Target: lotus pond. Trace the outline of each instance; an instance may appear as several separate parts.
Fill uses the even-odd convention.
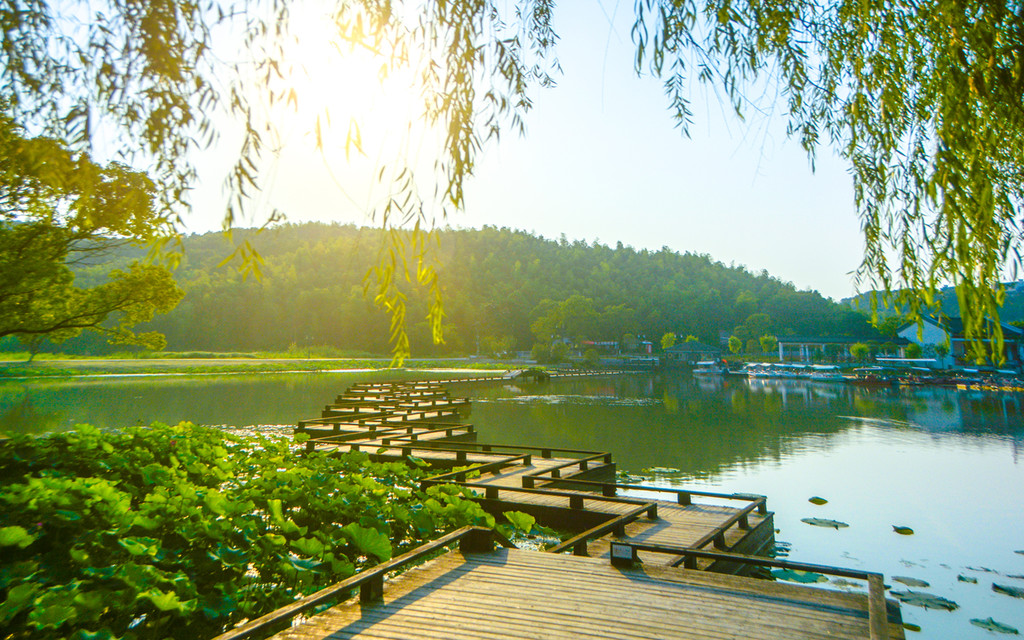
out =
[[[460,386],[454,392],[474,399],[471,420],[484,440],[612,451],[621,472],[656,485],[766,494],[775,516],[779,552],[795,560],[883,571],[894,593],[904,594],[903,619],[920,632],[908,631],[908,638],[986,638],[1024,628],[1024,427],[1024,395],[938,389],[864,389],[833,383],[697,379],[683,373],[634,375],[561,381],[542,384]],[[268,430],[314,415],[349,384],[368,378],[425,377],[424,373],[361,373],[121,378],[81,381],[8,383],[0,387],[0,428],[28,431],[65,430],[82,421],[102,427],[120,427],[157,420],[170,423],[186,419],[205,424]],[[815,580],[816,576],[779,576],[784,579]]]

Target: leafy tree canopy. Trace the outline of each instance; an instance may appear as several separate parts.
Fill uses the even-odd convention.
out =
[[[790,131],[812,156],[825,143],[849,161],[866,244],[860,278],[891,292],[882,299],[917,319],[933,301],[937,285],[956,284],[967,335],[978,337],[1000,326],[983,320],[999,314],[1003,270],[1019,265],[1024,69],[1024,13],[1017,4],[989,0],[841,1],[826,3],[780,0],[768,6],[754,0],[634,0],[636,70],[663,79],[669,106],[684,133],[692,122],[689,96],[695,83],[713,86],[743,115],[764,107],[755,96],[784,96]],[[283,80],[291,14],[303,0],[253,4],[211,1],[203,4],[115,0],[74,4],[21,0],[0,6],[5,28],[0,36],[0,95],[12,120],[83,152],[99,141],[144,163],[160,183],[158,216],[177,221],[195,174],[188,152],[215,136],[210,117],[222,106],[242,119],[245,133],[238,160],[225,182],[233,196],[224,218],[230,226],[240,217],[264,178],[260,168],[276,147],[275,111],[303,100]],[[551,84],[557,36],[552,29],[553,0],[418,2],[363,0],[330,4],[326,21],[345,51],[366,51],[380,62],[381,74],[410,73],[423,101],[420,119],[440,135],[440,152],[426,171],[400,158],[379,173],[389,197],[369,212],[386,228],[415,223],[420,231],[463,205],[464,186],[483,143],[509,129],[520,130],[534,87]],[[435,301],[427,315],[440,339],[440,289],[429,259],[430,244],[418,233],[408,253],[385,249],[373,273],[375,300],[394,314],[393,343],[403,349],[404,299],[397,284],[403,272],[432,290]],[[228,66],[217,53],[215,33],[241,35]],[[362,148],[357,122],[343,142],[346,151]],[[322,143],[323,116],[317,119],[316,139]]]
[[[155,186],[147,177],[115,162],[102,168],[83,154],[72,154],[58,140],[42,137],[28,138],[6,114],[0,113],[0,156],[5,160],[0,178],[0,338],[14,335],[34,345],[43,337],[58,342],[90,329],[106,333],[113,342],[141,344],[151,348],[163,348],[164,337],[154,332],[135,335],[130,328],[153,317],[154,312],[171,310],[183,295],[165,267],[134,261],[109,273],[105,281],[88,288],[76,287],[72,266],[102,261],[110,251],[127,240],[140,241],[155,237],[161,224],[151,213]]]

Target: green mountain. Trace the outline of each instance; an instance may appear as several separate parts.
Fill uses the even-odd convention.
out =
[[[478,346],[500,342],[525,351],[535,343],[535,322],[572,297],[573,318],[549,330],[579,339],[620,340],[624,334],[645,336],[657,345],[663,333],[691,334],[712,345],[742,324],[779,335],[851,335],[876,338],[864,314],[770,276],[714,261],[710,256],[676,252],[666,248],[656,251],[545,239],[520,231],[487,227],[480,230],[441,230],[436,235],[434,259],[442,290],[445,316],[445,345],[433,346],[427,321],[427,293],[403,278],[401,284],[408,297],[407,321],[414,356],[477,352]],[[389,317],[364,296],[366,278],[382,248],[381,230],[345,225],[288,224],[261,232],[235,231],[235,241],[249,241],[262,257],[261,277],[245,276],[232,266],[217,266],[231,250],[221,233],[184,237],[184,255],[176,276],[186,295],[179,307],[140,329],[164,332],[170,350],[250,351],[328,345],[342,349],[378,353],[388,352]],[[60,347],[67,352],[102,352],[98,339],[83,337]],[[97,278],[109,265],[84,268],[78,277]]]

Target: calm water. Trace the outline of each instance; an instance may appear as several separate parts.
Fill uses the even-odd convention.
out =
[[[655,484],[765,494],[776,519],[778,540],[791,545],[791,559],[882,571],[896,590],[908,589],[892,579],[902,575],[931,583],[924,591],[956,601],[961,608],[953,612],[902,606],[904,619],[924,629],[910,638],[982,638],[994,635],[970,624],[970,619],[994,619],[1024,632],[1024,600],[993,592],[992,583],[1024,588],[1024,531],[1024,395],[928,389],[866,390],[833,383],[699,380],[685,375],[636,375],[552,383],[454,388],[456,393],[474,398],[472,417],[483,441],[612,451],[620,468]],[[379,372],[364,373],[124,378],[0,385],[0,428],[36,431],[66,429],[82,422],[114,427],[160,420],[236,426],[292,424],[317,413],[351,382],[389,377]],[[805,517],[833,518],[851,526],[838,530],[813,527],[799,521]],[[892,525],[913,527],[914,536],[896,535]],[[820,507],[807,502],[814,495],[830,501]],[[958,576],[977,579],[976,585],[960,581]],[[428,377],[420,372],[392,377]]]

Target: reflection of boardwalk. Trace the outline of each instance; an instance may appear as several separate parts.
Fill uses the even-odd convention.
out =
[[[880,575],[840,571],[836,574],[868,580],[871,597],[694,570],[736,571],[749,565],[775,562],[736,554],[761,552],[773,539],[773,518],[763,496],[713,493],[615,484],[611,453],[478,443],[472,426],[459,421],[469,402],[451,398],[437,383],[393,383],[353,389],[324,410],[322,418],[300,422],[299,429],[313,436],[306,448],[364,451],[381,460],[411,459],[440,469],[423,484],[460,484],[477,495],[482,506],[495,515],[511,510],[530,512],[542,523],[573,531],[573,535],[546,553],[506,549],[495,551],[478,539],[487,531],[446,535],[449,542],[469,536],[474,541],[461,552],[450,552],[383,585],[386,566],[325,590],[329,596],[312,596],[283,611],[270,625],[325,602],[361,582],[362,600],[341,604],[277,636],[282,639],[345,638],[774,638],[903,638],[896,604],[887,616]],[[222,638],[243,638],[252,624]]]

